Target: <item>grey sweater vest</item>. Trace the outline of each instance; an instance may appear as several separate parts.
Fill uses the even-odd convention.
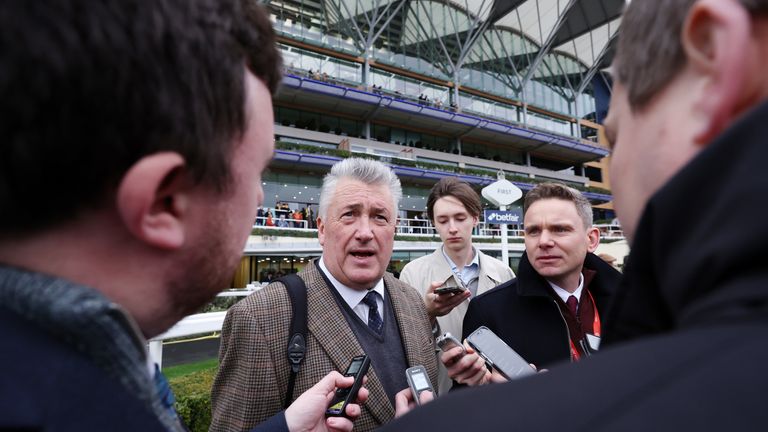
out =
[[[383,326],[381,337],[368,327],[341,297],[335,289],[331,289],[337,302],[347,322],[364,351],[371,358],[371,367],[376,373],[390,401],[394,407],[394,398],[396,393],[408,387],[405,371],[408,367],[408,363],[400,334],[400,330],[393,309],[387,287],[385,287]],[[332,286],[324,275],[323,275],[331,288]]]

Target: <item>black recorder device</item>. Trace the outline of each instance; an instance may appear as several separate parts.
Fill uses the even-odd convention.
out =
[[[359,390],[362,385],[363,379],[369,368],[370,364],[370,358],[366,355],[360,355],[353,358],[350,363],[344,374],[345,377],[348,376],[354,377],[354,384],[350,387],[336,389],[334,396],[326,412],[326,416],[345,416],[346,406],[355,401]]]
[[[535,373],[534,368],[516,352],[494,333],[485,326],[481,326],[467,337],[468,344],[479,354],[496,370],[509,380],[523,377]]]

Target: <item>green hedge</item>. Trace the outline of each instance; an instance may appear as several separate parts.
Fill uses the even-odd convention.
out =
[[[210,395],[214,377],[217,371],[217,367],[201,370],[173,378],[169,378],[169,383],[176,397],[176,401],[175,408],[191,432],[207,432],[211,422],[211,402]]]

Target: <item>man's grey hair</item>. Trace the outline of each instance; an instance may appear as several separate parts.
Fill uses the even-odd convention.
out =
[[[387,185],[393,198],[394,212],[394,216],[397,216],[400,201],[402,197],[402,188],[399,179],[391,169],[382,163],[374,160],[359,158],[348,158],[335,164],[324,178],[320,194],[318,215],[321,219],[325,219],[328,207],[335,193],[336,187],[340,179],[345,178],[356,180],[368,185]]]
[[[537,185],[527,193],[524,199],[524,215],[526,214],[531,205],[537,201],[545,199],[557,199],[569,201],[574,203],[577,213],[584,224],[585,229],[593,226],[593,214],[591,205],[581,192],[564,184],[555,182],[542,183]]]

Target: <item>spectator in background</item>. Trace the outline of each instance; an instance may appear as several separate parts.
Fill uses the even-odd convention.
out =
[[[257,211],[256,221],[255,224],[261,226],[263,226],[265,222],[264,219],[264,209],[260,207],[259,207]]]
[[[298,209],[293,212],[292,216],[294,220],[294,226],[297,228],[302,228],[303,226],[303,219],[300,211]]]
[[[185,431],[172,404],[173,396],[158,368],[147,359],[146,339],[163,333],[185,315],[196,311],[230,283],[262,198],[261,174],[270,161],[274,141],[271,96],[279,84],[281,65],[266,10],[249,3],[244,11],[239,1],[179,0],[152,2],[125,0],[61,0],[53,2],[6,1],[0,13],[0,136],[0,264],[0,337],[7,346],[0,357],[0,430],[121,431]],[[324,430],[328,427],[350,430],[353,422],[344,418],[324,419],[324,410],[336,387],[352,384],[335,371],[307,390],[290,408],[272,418],[264,430]],[[361,411],[357,405],[347,412],[354,419]],[[245,47],[257,48],[244,58]]]
[[[278,221],[278,227],[282,227],[281,228],[285,227],[289,227],[289,223],[286,219],[285,215],[283,214],[281,214]]]

